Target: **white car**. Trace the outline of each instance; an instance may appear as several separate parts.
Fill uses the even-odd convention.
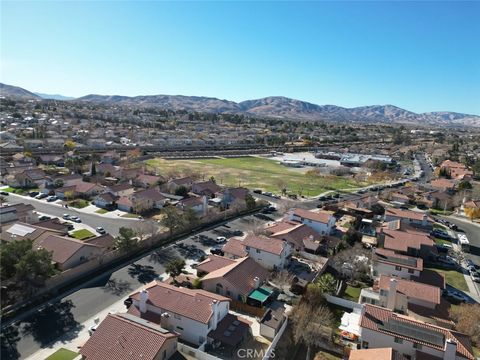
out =
[[[226,237],[222,236],[220,236],[216,238],[216,242],[219,243],[224,243],[226,241]]]

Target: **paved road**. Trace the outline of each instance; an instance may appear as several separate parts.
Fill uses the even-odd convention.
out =
[[[120,227],[132,227],[138,220],[118,217],[118,219],[105,217],[99,215],[89,214],[77,211],[77,210],[71,207],[67,209],[57,205],[47,202],[43,199],[39,200],[21,196],[15,194],[11,194],[7,197],[5,197],[7,202],[11,204],[24,203],[33,205],[36,211],[60,217],[66,213],[79,216],[84,223],[94,228],[102,226],[106,231],[114,236],[118,235],[118,231]]]
[[[1,360],[24,358],[56,341],[60,337],[68,333],[74,336],[80,330],[81,324],[103,310],[120,300],[125,298],[133,291],[164,273],[166,263],[175,257],[184,258],[187,263],[198,262],[198,257],[208,253],[213,242],[201,242],[190,237],[178,241],[175,245],[161,248],[113,272],[107,272],[82,286],[74,292],[41,311],[37,311],[31,315],[2,331],[1,336]],[[228,236],[228,232],[236,229],[246,232],[259,221],[251,215],[230,221],[224,226],[220,226],[202,233],[214,239],[218,236]]]
[[[466,257],[471,259],[478,265],[480,265],[480,226],[473,224],[467,219],[465,220],[450,216],[443,217],[448,220],[448,221],[457,225],[459,229],[463,230],[468,238],[470,243],[470,252],[466,254]]]

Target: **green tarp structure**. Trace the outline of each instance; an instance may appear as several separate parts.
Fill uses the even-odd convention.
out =
[[[264,287],[260,287],[260,288],[254,290],[249,294],[248,298],[259,302],[262,304],[267,300],[272,293],[272,291]]]

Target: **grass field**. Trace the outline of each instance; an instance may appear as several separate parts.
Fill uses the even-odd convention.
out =
[[[355,301],[353,302],[358,302],[359,296],[360,296],[361,288],[359,287],[353,287],[349,285],[348,285],[346,289],[345,288],[345,293],[343,297],[348,300]]]
[[[75,208],[80,208],[80,209],[85,207],[91,204],[86,200],[82,199],[76,199],[69,202],[68,205]]]
[[[466,282],[463,274],[455,270],[446,270],[435,268],[430,268],[430,269],[442,274],[445,276],[446,283],[462,291],[469,291],[469,289]]]
[[[71,360],[78,356],[79,354],[70,350],[63,348],[61,348],[51,355],[44,360]]]
[[[230,186],[242,186],[252,189],[261,189],[279,194],[284,186],[288,192],[308,196],[314,196],[329,190],[346,189],[358,187],[365,185],[354,180],[335,176],[311,176],[284,166],[273,160],[256,157],[242,157],[240,158],[219,158],[184,160],[167,160],[158,158],[145,161],[147,166],[159,173],[164,173],[174,176],[179,176],[191,174],[199,174],[202,178],[207,179],[213,176],[219,184]]]
[[[81,240],[96,236],[93,233],[86,229],[81,229],[79,230],[74,231],[70,234],[75,238]]]

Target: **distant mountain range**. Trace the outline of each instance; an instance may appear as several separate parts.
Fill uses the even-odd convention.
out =
[[[75,98],[73,97],[65,96],[57,94],[47,94],[35,92],[34,94],[44,99],[63,100],[74,100]]]
[[[49,98],[60,100],[69,100],[93,103],[157,107],[166,109],[216,113],[235,113],[261,117],[296,120],[319,120],[343,122],[358,122],[405,123],[444,126],[480,126],[480,116],[451,112],[438,112],[416,113],[391,105],[378,105],[350,108],[346,108],[334,105],[318,105],[298,100],[277,96],[245,101],[238,103],[231,101],[208,97],[168,95],[137,96],[133,97],[114,95],[97,95],[93,94],[74,99],[69,98],[59,95],[36,94],[15,86],[0,84],[0,94],[6,97],[17,97],[34,99]]]

